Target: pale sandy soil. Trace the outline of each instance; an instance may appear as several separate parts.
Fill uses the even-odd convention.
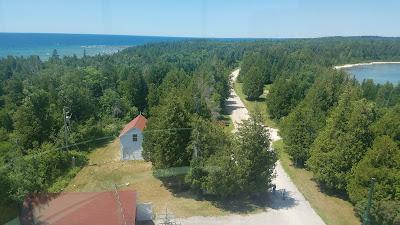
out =
[[[278,162],[275,169],[276,177],[273,181],[276,186],[276,193],[269,193],[269,206],[265,208],[265,211],[260,213],[244,215],[237,214],[233,214],[226,216],[208,216],[206,217],[202,216],[192,217],[176,220],[183,225],[207,225],[211,224],[220,225],[224,224],[235,225],[323,225],[325,224],[312,208],[308,202],[292,182],[284,170],[279,162]],[[230,97],[228,100],[228,107],[231,112],[231,118],[233,121],[236,129],[238,123],[245,119],[249,118],[248,112],[243,103],[232,88]],[[267,128],[271,131],[270,138],[272,142],[280,139],[277,129],[273,129]],[[238,69],[232,72],[232,80],[235,81],[239,73]],[[282,192],[285,192],[285,198],[282,197]]]
[[[371,65],[382,64],[400,64],[400,62],[372,62],[368,63],[363,63],[351,64],[347,64],[339,66],[335,66],[334,68],[337,69],[347,68],[359,66]]]

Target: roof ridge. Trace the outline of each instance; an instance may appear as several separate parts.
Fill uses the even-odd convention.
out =
[[[125,125],[125,126],[120,133],[120,137],[126,133],[133,128],[136,128],[142,131],[143,131],[146,126],[147,122],[147,120],[143,115],[139,114],[139,115],[135,117],[135,118]]]

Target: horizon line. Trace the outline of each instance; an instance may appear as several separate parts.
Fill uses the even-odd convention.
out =
[[[228,37],[206,36],[203,37],[199,36],[192,36],[180,35],[176,36],[168,35],[155,35],[133,34],[115,34],[93,33],[79,33],[57,32],[0,32],[0,34],[53,34],[58,35],[56,34],[63,35],[93,35],[116,36],[120,36],[143,37],[148,37],[171,38],[175,38],[198,39],[254,39],[262,40],[269,39],[307,39],[330,38],[343,38],[366,37],[389,38],[400,38],[400,36],[390,36],[370,35],[347,35],[349,36],[343,35],[327,36],[305,37],[250,37],[246,36],[242,37]]]

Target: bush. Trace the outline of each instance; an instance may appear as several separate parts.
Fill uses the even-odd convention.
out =
[[[11,187],[10,195],[12,199],[19,202],[22,201],[27,193],[47,191],[53,184],[56,181],[69,172],[72,167],[72,157],[75,157],[75,164],[78,168],[84,166],[87,162],[86,154],[72,151],[71,152],[55,150],[49,146],[44,146],[41,150],[36,153],[25,156],[14,161],[9,172],[9,176]]]

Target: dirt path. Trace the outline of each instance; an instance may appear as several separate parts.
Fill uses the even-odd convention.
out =
[[[227,216],[213,217],[192,217],[178,220],[183,225],[205,225],[211,224],[220,225],[224,224],[237,225],[306,225],[323,225],[325,224],[319,216],[315,212],[310,205],[292,182],[278,161],[276,168],[276,177],[273,182],[276,184],[276,192],[270,194],[270,203],[265,212],[245,215],[233,214]],[[227,101],[227,108],[230,113],[236,129],[238,123],[249,118],[249,114],[243,103],[233,89],[231,91],[231,95]],[[276,129],[270,129],[271,137],[272,142],[280,139]],[[235,81],[239,73],[239,69],[232,72],[232,81]],[[282,198],[283,189],[285,192],[285,199]]]

